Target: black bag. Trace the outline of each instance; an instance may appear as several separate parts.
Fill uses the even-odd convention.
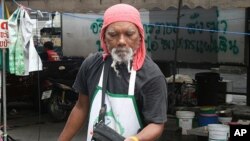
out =
[[[125,139],[124,137],[119,134],[111,128],[108,126],[104,124],[106,123],[102,122],[99,122],[94,125],[94,130],[93,128],[94,133],[92,137],[92,141],[124,141]]]
[[[98,122],[94,125],[93,130],[93,135],[91,141],[123,141],[126,139],[114,130],[105,124],[105,115],[106,111],[105,96],[107,82],[108,76],[108,71],[110,67],[108,63],[104,63],[105,67],[104,68],[103,80],[102,93],[102,102],[101,104],[102,106],[99,113],[99,117]]]

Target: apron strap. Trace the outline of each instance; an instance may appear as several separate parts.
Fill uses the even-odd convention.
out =
[[[103,77],[104,82],[103,80],[102,91],[102,95],[101,104],[101,108],[99,112],[99,115],[98,122],[104,122],[105,124],[105,115],[107,107],[105,103],[105,97],[106,97],[105,95],[107,87],[108,80],[109,68],[110,68],[109,63],[108,65],[106,61],[104,64]]]
[[[130,78],[129,84],[128,95],[133,96],[134,95],[135,87],[136,73],[136,72],[132,67]]]
[[[132,68],[130,76],[129,85],[128,91],[128,95],[133,96],[134,95],[135,85],[136,75],[136,71]],[[104,86],[103,85],[103,79],[104,67],[103,65],[102,71],[98,85],[100,87]]]
[[[98,86],[102,88],[103,82],[103,78],[104,68],[104,64],[103,66],[100,78],[98,85]]]

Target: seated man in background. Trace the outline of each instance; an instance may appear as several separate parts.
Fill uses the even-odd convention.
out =
[[[49,41],[48,41],[44,43],[44,54],[43,52],[40,56],[43,61],[59,61],[60,59],[59,55],[58,54],[58,53],[53,50],[54,45],[53,42]]]

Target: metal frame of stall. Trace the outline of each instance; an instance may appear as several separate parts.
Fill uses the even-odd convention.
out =
[[[2,50],[2,82],[1,84],[2,88],[2,92],[0,97],[2,101],[3,107],[0,107],[1,108],[0,110],[1,114],[2,112],[1,110],[3,109],[3,137],[4,141],[7,141],[7,113],[6,96],[6,61],[5,63],[6,57],[6,48],[1,48]],[[4,7],[5,3],[5,0],[1,0],[2,12],[2,17],[6,16],[5,15],[5,10],[4,12],[5,6]],[[2,119],[0,119],[1,120],[2,122]]]
[[[247,52],[245,55],[247,55],[248,59],[247,57],[247,105],[250,106],[250,56],[249,58],[250,54],[250,36],[248,35],[246,35],[246,38],[245,42],[246,42],[245,44]],[[250,7],[246,9],[246,21],[245,28],[247,33],[250,33]]]

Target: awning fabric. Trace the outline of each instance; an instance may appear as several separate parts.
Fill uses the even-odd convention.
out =
[[[108,7],[114,4],[121,3],[128,3],[138,8],[139,9],[146,9],[150,10],[151,9],[158,8],[164,10],[169,9],[167,8],[173,7],[177,8],[179,0],[19,0],[18,3],[36,10],[40,10],[52,12],[55,11],[64,12],[81,13],[85,13],[90,11],[97,12],[103,11]],[[201,7],[207,9],[214,7],[225,8],[243,8],[250,7],[250,0],[183,0],[182,5],[183,6],[187,6],[188,8],[192,8]],[[17,5],[12,2],[14,1],[10,0],[5,1],[10,8],[15,10]]]

